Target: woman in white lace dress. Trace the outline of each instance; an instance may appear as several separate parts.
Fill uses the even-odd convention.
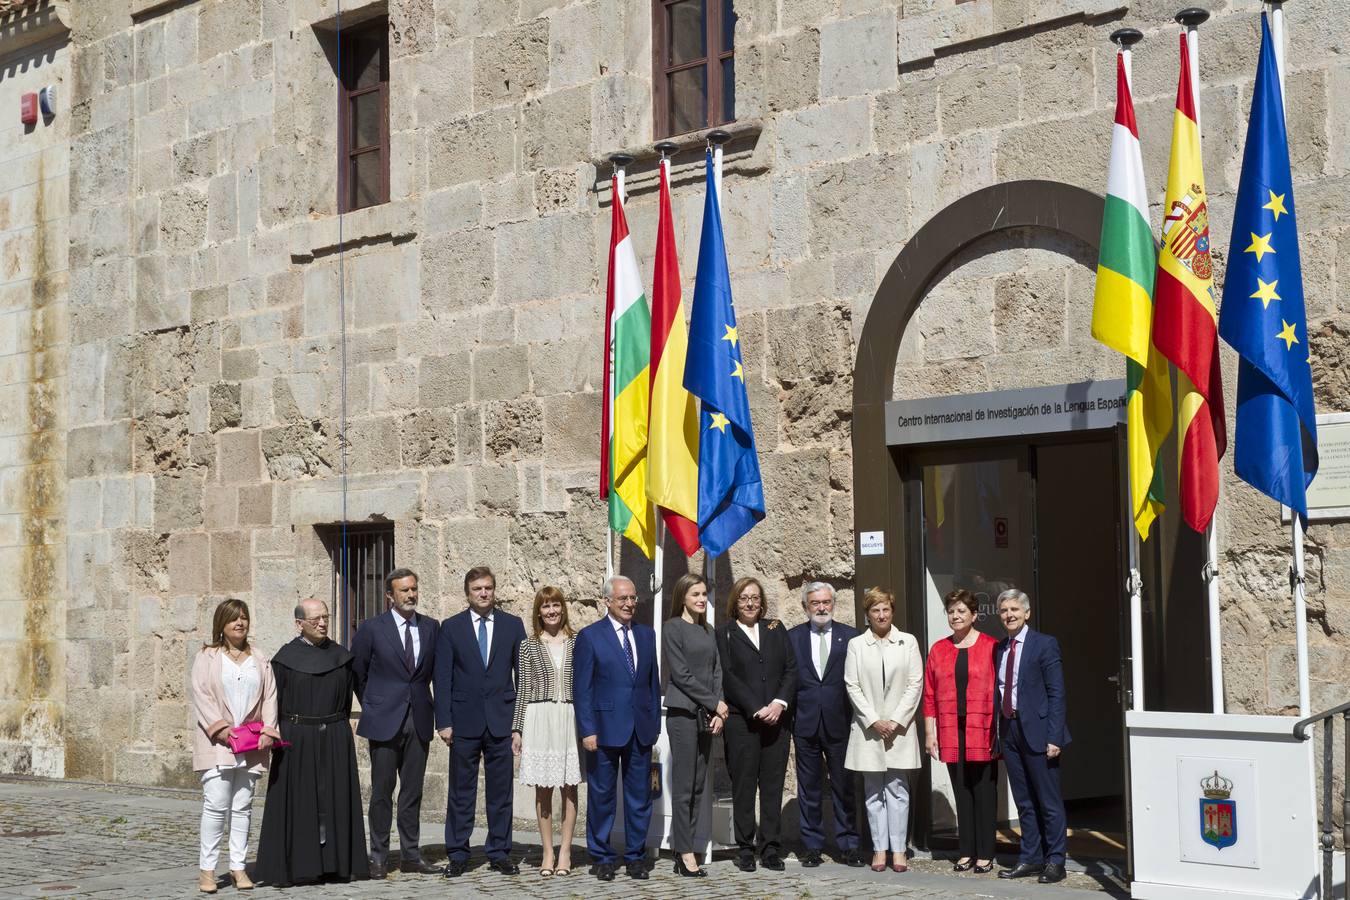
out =
[[[580,759],[572,700],[572,658],[574,638],[563,593],[555,587],[545,586],[538,591],[533,603],[532,636],[521,643],[513,730],[520,735],[520,757],[519,778],[522,784],[535,787],[537,816],[543,850],[540,877],[570,875],[570,855],[577,810],[577,785],[581,782]],[[560,789],[563,808],[558,850],[555,858],[552,828],[553,789]]]

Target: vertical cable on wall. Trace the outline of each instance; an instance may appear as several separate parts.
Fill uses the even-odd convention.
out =
[[[344,597],[334,597],[334,606],[342,605],[343,627],[338,636],[350,644],[350,634],[345,633],[349,624],[349,612],[342,601],[350,592],[349,584],[347,434],[347,346],[345,302],[345,261],[344,222],[345,208],[344,193],[346,186],[348,164],[344,158],[339,169],[338,226],[338,291],[340,326],[340,400],[338,437],[341,508],[339,561],[338,577]],[[335,20],[337,47],[337,67],[340,85],[345,76],[342,53],[341,19],[342,11],[341,0],[338,0]],[[329,612],[335,619],[339,612],[335,609]],[[344,120],[339,110],[338,122]]]

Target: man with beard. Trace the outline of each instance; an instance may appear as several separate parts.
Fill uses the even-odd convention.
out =
[[[852,710],[843,679],[847,644],[859,631],[832,618],[835,602],[834,588],[825,582],[811,582],[803,587],[802,603],[809,620],[789,630],[789,640],[796,654],[797,672],[796,712],[793,723],[801,839],[805,847],[799,858],[804,867],[820,866],[824,847],[822,786],[827,771],[834,814],[835,843],[847,864],[857,868],[865,863],[858,849],[859,836],[854,823],[854,797],[853,774],[844,767]]]
[[[368,740],[371,760],[371,791],[369,809],[370,874],[373,879],[383,879],[387,873],[394,786],[399,785],[397,824],[400,841],[400,871],[407,873],[432,874],[441,870],[422,859],[419,847],[419,821],[425,771],[434,718],[431,688],[438,623],[434,618],[418,614],[418,575],[409,568],[397,568],[385,576],[385,598],[390,611],[362,622],[352,642],[357,695],[363,707],[356,733]]]
[[[310,597],[294,608],[298,635],[271,658],[277,689],[279,727],[283,739],[292,745],[274,752],[264,811],[255,876],[276,887],[327,880],[348,881],[369,876],[354,737],[348,723],[356,681],[350,651],[328,638],[330,615],[325,602]]]

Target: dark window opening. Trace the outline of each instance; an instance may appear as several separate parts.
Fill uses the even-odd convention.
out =
[[[735,119],[734,36],[736,17],[732,0],[653,0],[653,21],[655,128],[657,138],[677,135],[731,122]]]
[[[382,18],[342,31],[340,35],[339,124],[339,209],[344,212],[389,202],[389,64],[387,20]]]
[[[330,605],[334,626],[333,638],[347,644],[363,622],[386,612],[383,581],[387,573],[394,569],[394,523],[366,524],[358,525],[349,525],[344,529],[342,525],[321,526],[318,530],[332,565]]]

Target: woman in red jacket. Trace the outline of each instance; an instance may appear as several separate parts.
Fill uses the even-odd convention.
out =
[[[969,591],[957,589],[943,598],[952,635],[934,642],[925,669],[924,709],[927,750],[932,758],[946,763],[956,801],[960,852],[954,871],[991,872],[994,860],[997,770],[995,759],[995,638],[973,629],[978,607]]]

